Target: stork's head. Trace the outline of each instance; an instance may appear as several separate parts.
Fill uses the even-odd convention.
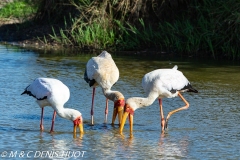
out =
[[[123,114],[121,123],[120,128],[120,133],[121,135],[126,121],[127,117],[129,117],[130,133],[130,135],[132,135],[133,127],[133,120],[134,112],[137,108],[137,106],[134,100],[134,98],[131,98],[127,100],[125,105],[124,108],[124,114]]]
[[[64,113],[65,118],[73,121],[73,126],[74,124],[73,131],[74,135],[77,131],[77,128],[79,128],[79,131],[81,134],[84,133],[83,128],[83,120],[82,115],[79,111],[74,109],[70,109],[66,108],[65,111],[65,115]]]
[[[79,129],[79,131],[81,134],[84,133],[83,128],[83,119],[81,115],[74,120],[73,121],[74,126],[73,131],[74,135],[77,131],[77,126]]]
[[[114,107],[112,119],[112,123],[113,125],[116,118],[116,117],[118,114],[119,124],[120,125],[122,118],[123,110],[125,103],[125,99],[122,93],[118,91],[104,90],[105,95],[106,97],[114,102]]]

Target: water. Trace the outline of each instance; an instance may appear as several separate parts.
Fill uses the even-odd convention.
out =
[[[111,122],[113,102],[109,102],[109,109],[108,124],[104,124],[104,117],[105,99],[99,87],[96,91],[94,122],[94,126],[90,126],[90,111],[92,90],[83,79],[85,64],[94,54],[49,55],[22,49],[12,46],[0,46],[0,95],[1,99],[0,112],[0,137],[1,141],[0,150],[0,157],[7,159],[37,158],[42,159],[192,159],[239,159],[240,153],[240,131],[239,127],[240,117],[239,95],[240,85],[240,66],[235,64],[201,62],[194,60],[183,59],[179,60],[158,58],[149,58],[145,57],[112,55],[120,71],[120,79],[112,89],[122,91],[126,98],[137,96],[145,97],[144,91],[141,86],[141,79],[146,73],[158,68],[171,68],[177,64],[179,68],[190,81],[195,88],[199,90],[199,94],[189,93],[182,94],[190,104],[189,109],[175,114],[170,118],[167,132],[161,135],[159,108],[157,99],[151,106],[135,111],[133,137],[129,137],[129,126],[127,121],[124,129],[123,136],[119,135],[117,125],[111,127]],[[53,77],[62,81],[70,88],[71,96],[65,107],[77,109],[83,114],[85,135],[74,137],[72,133],[73,123],[57,116],[55,123],[55,133],[49,133],[50,129],[53,110],[49,107],[45,107],[44,118],[44,132],[40,132],[39,127],[41,110],[32,97],[20,95],[26,86],[30,84],[37,77]],[[179,97],[171,99],[163,99],[163,105],[165,116],[170,111],[184,105]]]

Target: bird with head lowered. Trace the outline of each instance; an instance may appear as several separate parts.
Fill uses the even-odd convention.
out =
[[[161,119],[162,133],[167,127],[168,121],[171,115],[177,112],[188,108],[189,104],[182,95],[181,92],[186,92],[184,91],[198,93],[198,91],[192,87],[192,86],[185,76],[181,73],[183,72],[177,70],[177,66],[175,66],[171,69],[158,69],[150,72],[146,74],[145,75],[142,80],[142,86],[147,96],[146,98],[138,97],[133,97],[126,100],[126,103],[124,108],[124,112],[120,128],[120,132],[122,135],[122,133],[126,119],[129,115],[130,133],[132,136],[133,126],[133,116],[136,109],[143,107],[150,106],[158,97],[159,101]],[[171,98],[175,97],[178,96],[182,99],[185,104],[186,105],[182,107],[174,110],[168,113],[166,120],[165,121],[163,112],[162,103],[162,98]]]
[[[88,83],[90,87],[93,87],[92,99],[91,114],[91,123],[93,126],[93,115],[94,113],[93,108],[94,104],[95,88],[98,86],[100,86],[105,97],[106,97],[105,118],[105,123],[107,122],[108,106],[108,99],[114,102],[114,107],[112,121],[113,125],[117,115],[118,115],[120,125],[121,121],[123,109],[125,102],[123,94],[120,92],[111,90],[112,86],[118,81],[119,77],[119,71],[111,55],[107,51],[103,51],[99,56],[93,57],[87,62],[85,71],[84,76],[84,80]]]
[[[50,78],[36,78],[30,85],[26,87],[24,91],[21,95],[26,94],[33,97],[37,99],[37,101],[36,101],[41,109],[42,109],[40,125],[40,130],[42,131],[44,130],[43,123],[43,117],[44,107],[47,106],[51,106],[54,110],[52,121],[52,124],[50,132],[53,132],[54,123],[55,119],[56,113],[61,117],[72,121],[74,126],[73,131],[73,133],[76,133],[77,128],[79,128],[80,133],[83,133],[83,121],[82,114],[78,111],[74,109],[68,108],[64,108],[64,104],[69,100],[70,96],[70,92],[68,87],[60,81],[56,79]]]

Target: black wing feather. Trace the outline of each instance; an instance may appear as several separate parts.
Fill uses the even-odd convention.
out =
[[[85,69],[84,76],[84,80],[88,83],[90,87],[94,85],[96,81],[94,79],[90,80],[87,75],[87,69]]]
[[[21,95],[26,94],[35,98],[38,100],[42,100],[47,99],[47,96],[45,96],[42,98],[38,98],[29,91],[27,89],[30,85],[26,87],[23,93],[21,93]]]
[[[185,85],[182,89],[179,90],[173,89],[169,92],[174,93],[178,92],[176,91],[186,90],[187,92],[191,92],[198,93],[198,91],[192,87],[190,83],[187,84],[189,85]]]

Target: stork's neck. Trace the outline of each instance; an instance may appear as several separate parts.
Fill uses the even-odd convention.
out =
[[[111,100],[114,101],[121,99],[125,99],[124,98],[123,94],[118,91],[113,91],[109,89],[106,89],[102,88],[102,90],[106,98]]]
[[[158,99],[158,93],[152,92],[151,93],[150,92],[146,98],[140,97],[133,97],[128,99],[126,103],[127,103],[135,110],[142,107],[150,106],[156,99],[157,97]]]
[[[62,106],[57,106],[59,107],[55,107],[54,109],[59,116],[66,119],[71,120],[73,120],[74,119],[72,114],[72,110],[74,110],[69,108],[65,108]]]

